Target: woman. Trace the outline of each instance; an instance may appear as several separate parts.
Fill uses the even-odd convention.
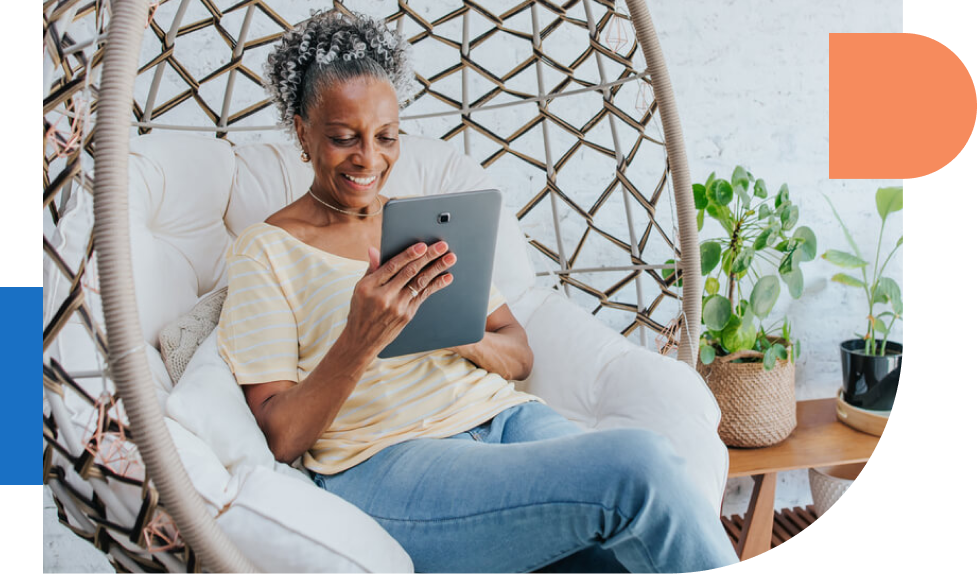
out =
[[[380,265],[379,251],[384,185],[399,155],[398,115],[411,75],[405,41],[372,19],[329,12],[316,15],[290,33],[268,60],[269,84],[284,123],[291,129],[316,176],[307,194],[239,235],[229,255],[229,292],[219,324],[218,343],[278,461],[291,461],[300,456],[319,486],[346,499],[374,517],[409,553],[418,571],[683,571],[708,569],[737,561],[719,521],[703,498],[688,490],[682,462],[659,436],[638,428],[585,433],[533,396],[515,390],[509,380],[527,378],[534,360],[524,330],[493,287],[484,339],[476,344],[383,360],[376,355],[393,340],[429,296],[450,284],[456,257],[445,243],[418,244]]]

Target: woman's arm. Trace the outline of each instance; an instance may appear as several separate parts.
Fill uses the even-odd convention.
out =
[[[300,385],[293,381],[278,381],[243,386],[244,395],[253,414],[265,436],[270,449],[278,461],[289,463],[307,451],[332,423],[372,360],[371,356],[364,346],[350,342],[345,330],[323,359]]]
[[[451,273],[443,273],[455,263],[455,257],[441,257],[448,251],[448,245],[440,241],[430,249],[422,243],[411,247],[380,267],[379,250],[369,248],[370,262],[367,273],[354,288],[346,325],[337,340],[318,364],[300,385],[293,381],[282,380],[243,386],[245,397],[276,459],[282,462],[290,462],[309,449],[323,432],[330,427],[357,383],[382,349],[394,339],[414,315],[423,300],[452,282]],[[419,295],[413,296],[407,284],[413,284]]]
[[[522,380],[528,378],[532,370],[534,360],[532,351],[529,346],[526,333],[507,305],[504,304],[487,317],[485,335],[481,341],[472,344],[450,348],[482,369],[497,373],[507,380]]]

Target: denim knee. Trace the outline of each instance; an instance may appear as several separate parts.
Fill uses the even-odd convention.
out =
[[[631,517],[655,498],[670,498],[674,495],[680,495],[688,483],[685,479],[685,460],[679,457],[665,438],[647,429],[627,428],[596,431],[603,436],[602,447],[594,463],[601,466],[609,488],[618,494],[617,506],[625,501],[629,502]]]

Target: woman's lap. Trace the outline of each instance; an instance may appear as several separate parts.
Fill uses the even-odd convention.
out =
[[[652,554],[630,529],[662,530],[653,536],[674,537],[675,524],[655,525],[642,509],[652,506],[679,519],[686,510],[672,503],[671,491],[682,486],[682,462],[657,435],[638,429],[618,429],[586,433],[542,403],[528,403],[506,410],[488,423],[446,439],[418,439],[391,446],[355,467],[334,476],[317,476],[315,482],[372,515],[410,554],[418,571],[530,571],[577,553],[589,560],[610,560],[606,568],[619,571],[621,567],[607,552],[587,552],[596,542],[613,549],[633,564],[651,563]],[[682,556],[664,554],[660,560],[681,561]]]

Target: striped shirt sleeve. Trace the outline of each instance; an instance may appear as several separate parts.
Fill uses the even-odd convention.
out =
[[[223,307],[218,327],[218,344],[221,355],[230,367],[239,385],[256,384],[281,380],[298,381],[298,338],[295,318],[275,275],[262,263],[244,255],[232,254],[228,260],[228,296]]]
[[[492,283],[490,287],[488,310],[488,315],[490,315],[500,307],[508,302],[500,290]]]

